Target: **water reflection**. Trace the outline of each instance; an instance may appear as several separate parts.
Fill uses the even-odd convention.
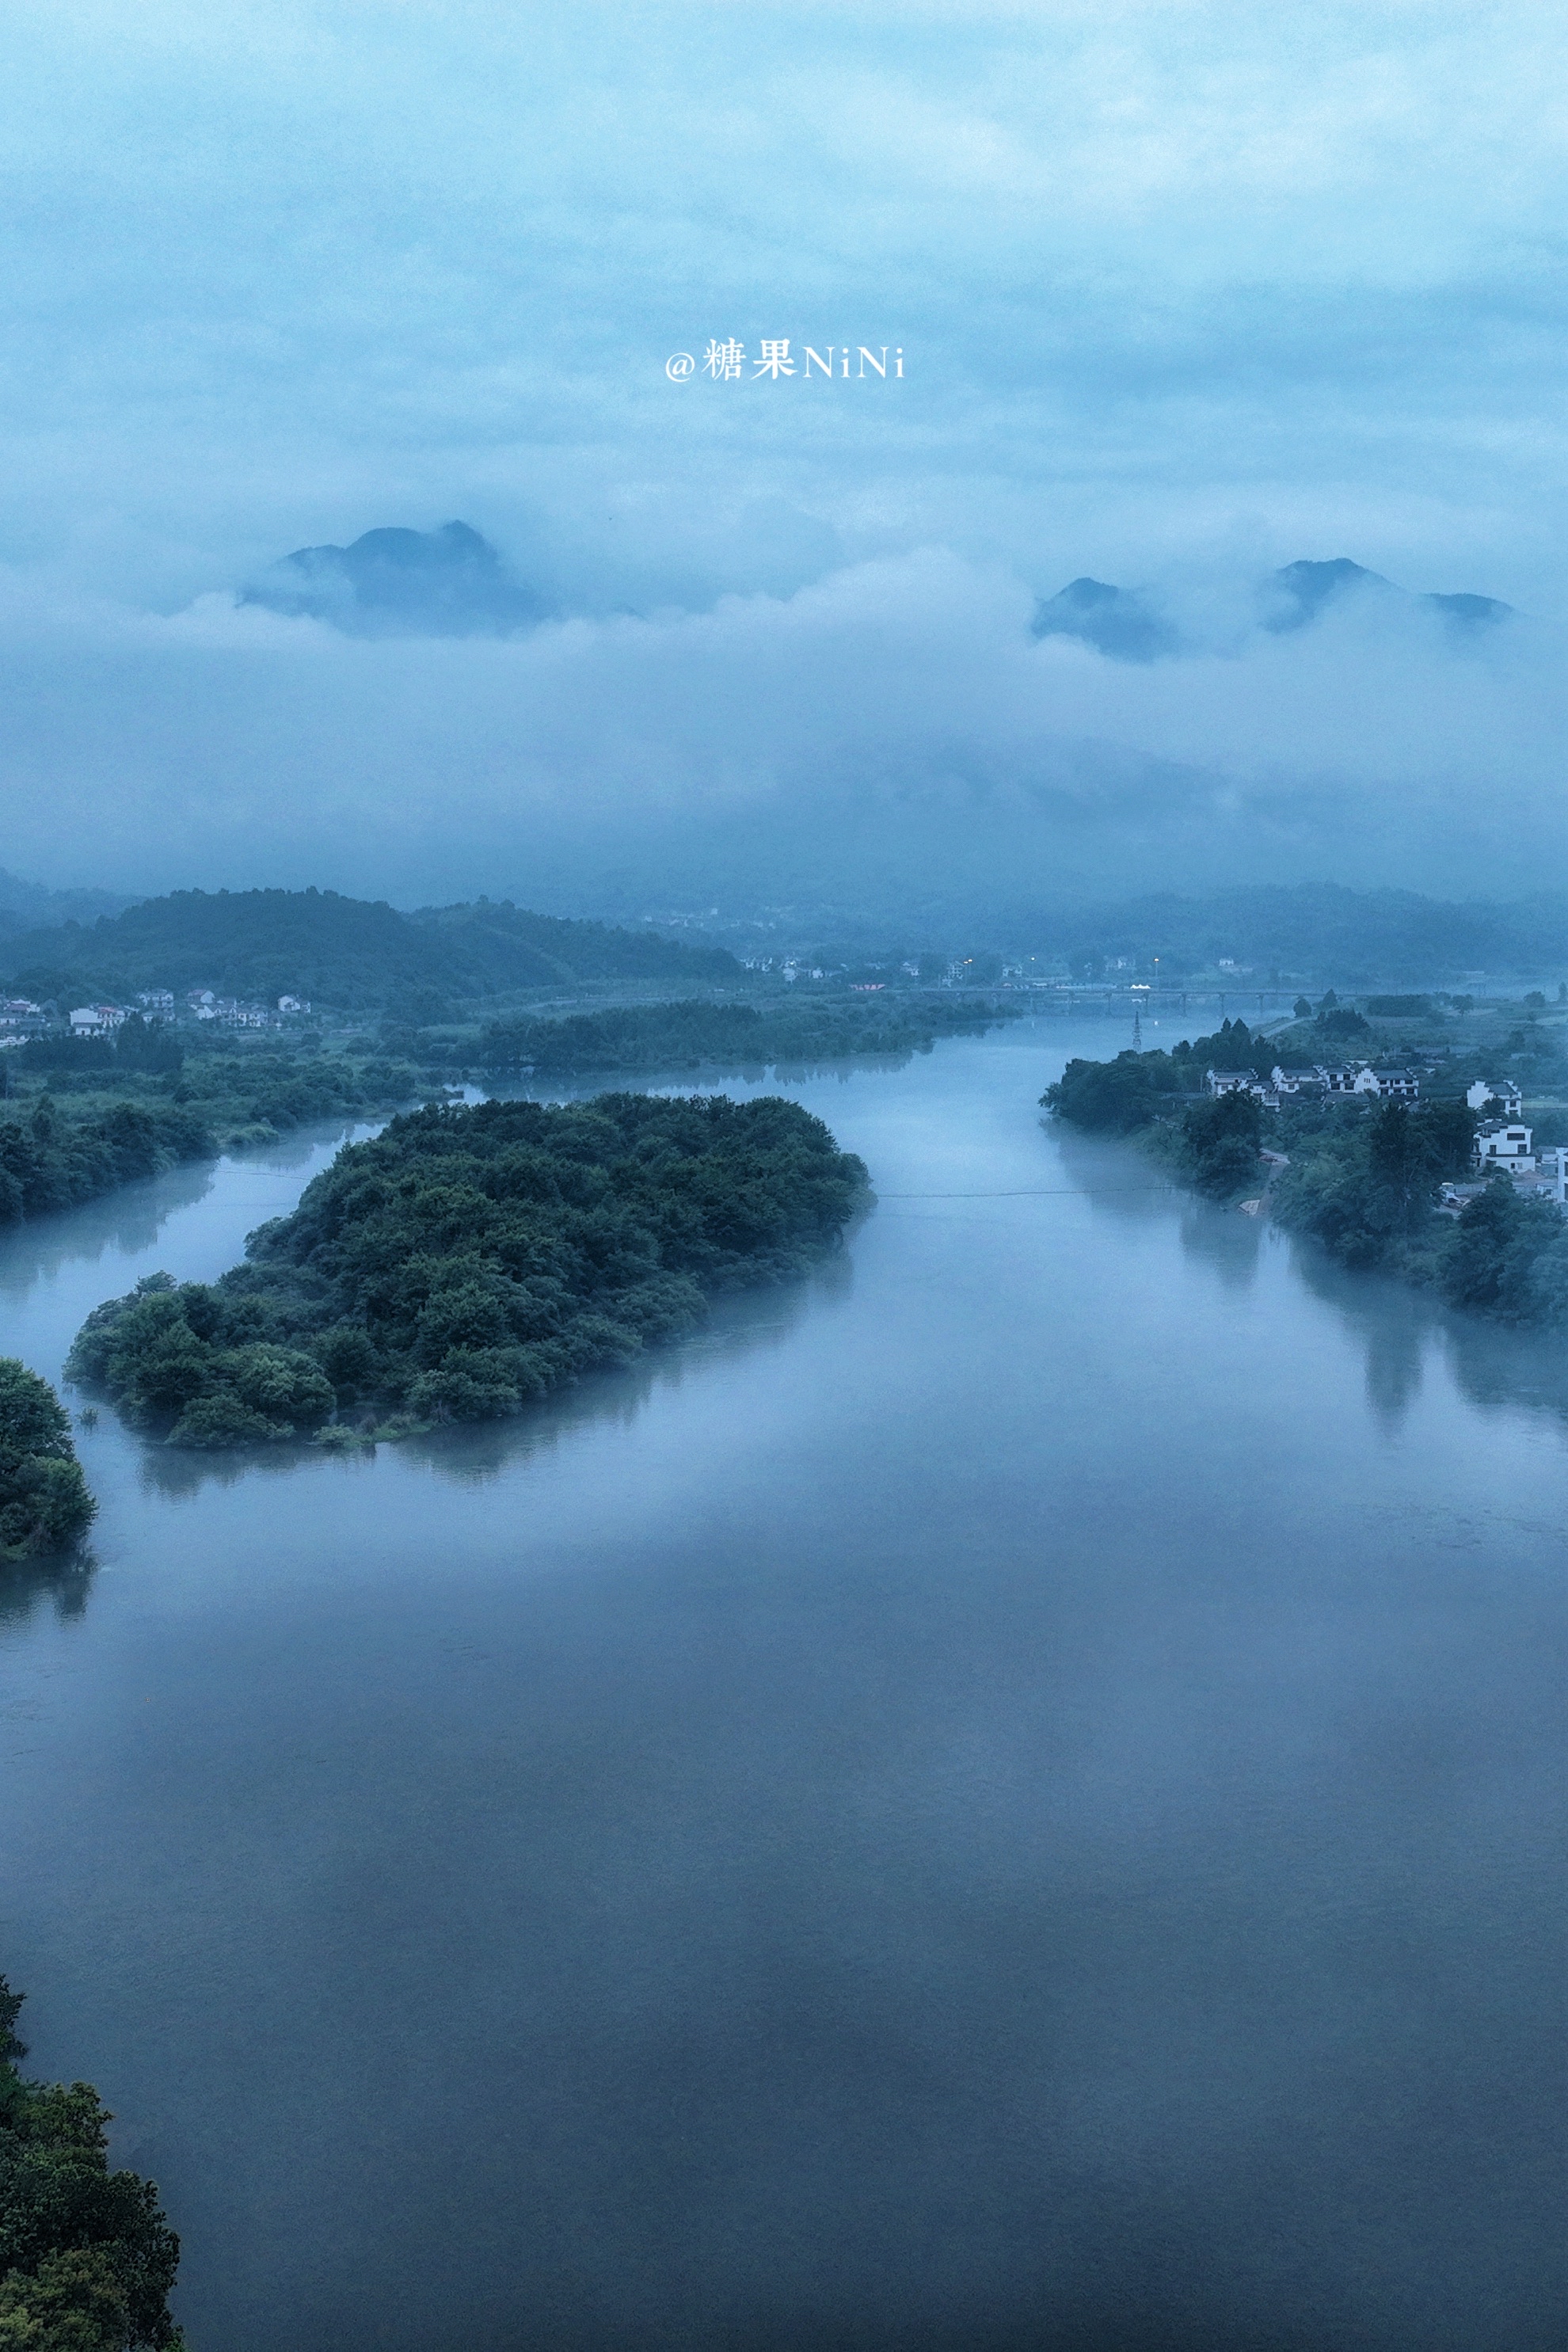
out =
[[[630,1429],[656,1396],[679,1391],[689,1379],[708,1376],[714,1368],[786,1343],[809,1311],[826,1303],[847,1301],[854,1284],[853,1262],[846,1250],[793,1283],[732,1294],[717,1302],[706,1325],[688,1338],[659,1347],[631,1365],[586,1373],[574,1386],[508,1420],[460,1424],[395,1441],[396,1448],[446,1478],[468,1486],[495,1478],[510,1466],[550,1453],[587,1422],[605,1421]],[[230,1488],[247,1477],[282,1476],[323,1460],[323,1450],[301,1444],[228,1448],[208,1454],[143,1440],[137,1471],[143,1492],[174,1499],[193,1496],[206,1487]],[[368,1446],[331,1456],[348,1470],[369,1471],[380,1449]]]
[[[1042,1118],[1041,1125],[1056,1149],[1058,1160],[1068,1186],[1081,1192],[1091,1203],[1093,1215],[1124,1224],[1152,1225],[1165,1221],[1182,1201],[1189,1199],[1157,1163],[1126,1143],[1087,1137]]]
[[[1180,1220],[1180,1240],[1184,1255],[1215,1274],[1225,1289],[1237,1294],[1250,1289],[1257,1279],[1267,1225],[1261,1218],[1189,1197]]]
[[[214,1166],[205,1162],[128,1184],[95,1202],[42,1217],[6,1233],[0,1252],[0,1296],[19,1302],[38,1282],[55,1276],[69,1263],[97,1260],[111,1251],[129,1257],[153,1246],[170,1214],[203,1201],[214,1187]]]
[[[99,1199],[38,1217],[0,1234],[0,1296],[20,1303],[37,1284],[57,1276],[68,1265],[95,1262],[110,1253],[134,1259],[154,1247],[171,1219],[207,1200],[238,1171],[254,1171],[258,1177],[297,1175],[314,1160],[323,1164],[342,1143],[375,1133],[382,1123],[332,1121],[300,1129],[285,1138],[224,1154],[219,1160],[184,1165],[122,1186]],[[273,1213],[271,1202],[259,1203]]]
[[[1047,2345],[1552,2352],[1563,2342],[1562,1993],[1565,1447],[1520,1415],[1475,1409],[1488,1385],[1560,1412],[1538,1340],[1471,1325],[1173,1190],[1125,1146],[1066,1149],[1035,1108],[1052,1070],[1026,1036],[959,1043],[889,1081],[809,1093],[889,1202],[814,1284],[730,1300],[687,1346],[570,1391],[528,1419],[384,1449],[373,1462],[157,1460],[203,1488],[177,1507],[136,1486],[144,1450],[110,1422],[86,1436],[105,1570],[84,1623],[60,1643],[37,1579],[34,1625],[7,1639],[0,1862],[12,1963],[36,1989],[35,2064],[100,2080],[184,2236],[182,2311],[194,2342],[241,2352],[478,2352]],[[231,1172],[147,1263],[229,1264],[264,1185]],[[34,1316],[40,1348],[110,1285],[99,1272]]]
[[[1385,1432],[1396,1430],[1422,1389],[1428,1354],[1438,1349],[1466,1401],[1488,1412],[1527,1409],[1568,1426],[1568,1334],[1530,1327],[1512,1327],[1448,1308],[1433,1292],[1338,1265],[1316,1243],[1298,1238],[1290,1244],[1293,1270],[1309,1292],[1332,1307],[1344,1328],[1353,1332],[1364,1351],[1366,1398]]]
[[[697,1064],[591,1073],[576,1077],[520,1080],[484,1087],[464,1087],[463,1099],[473,1103],[486,1098],[557,1103],[580,1102],[607,1092],[710,1095],[736,1084],[760,1090],[829,1082],[843,1086],[862,1077],[896,1076],[931,1048],[916,1048],[901,1053],[804,1062]]]
[[[0,1627],[21,1625],[46,1603],[52,1603],[57,1618],[62,1622],[82,1617],[98,1562],[89,1551],[81,1549],[68,1555],[19,1562],[0,1562]]]
[[[1239,1291],[1248,1288],[1257,1276],[1267,1224],[1264,1219],[1207,1202],[1169,1176],[1159,1164],[1128,1143],[1085,1137],[1047,1123],[1060,1165],[1071,1186],[1082,1192],[1095,1217],[1127,1226],[1151,1227],[1176,1218],[1183,1254],[1215,1275],[1226,1288]]]

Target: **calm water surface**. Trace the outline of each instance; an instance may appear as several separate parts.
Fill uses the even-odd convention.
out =
[[[1109,1051],[1121,1034],[1044,1022],[885,1069],[792,1086],[870,1166],[880,1203],[819,1279],[730,1307],[695,1343],[519,1423],[346,1463],[306,1454],[215,1465],[144,1448],[106,1415],[80,1444],[101,1507],[90,1578],[0,1587],[0,1964],[26,1989],[34,2067],[96,2080],[117,2114],[116,2153],[156,2177],[187,2247],[179,2304],[195,2352],[500,2352],[501,2347],[1015,2345],[1559,2352],[1565,2336],[1564,1681],[1568,1375],[1528,1340],[1465,1328],[1393,1287],[1336,1276],[1253,1222],[1169,1192],[1134,1155],[1044,1131],[1035,1100],[1069,1051]],[[4,1242],[4,1347],[53,1375],[84,1312],[152,1267],[211,1276],[331,1154],[328,1143],[172,1178]]]

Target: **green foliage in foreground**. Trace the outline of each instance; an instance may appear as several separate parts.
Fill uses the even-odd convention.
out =
[[[594,1365],[630,1360],[649,1342],[693,1327],[712,1293],[743,1283],[784,1278],[836,1248],[867,1178],[862,1162],[838,1150],[824,1123],[790,1100],[662,1099],[623,1093],[562,1108],[519,1101],[429,1108],[399,1118],[376,1139],[347,1148],[307,1189],[296,1212],[251,1235],[247,1262],[208,1286],[154,1276],[89,1317],[71,1352],[70,1376],[111,1396],[132,1423],[192,1446],[286,1438],[316,1430],[340,1408],[366,1403],[425,1423],[503,1416]]]
[[[715,1066],[725,1068],[819,1062],[855,1055],[928,1051],[937,1035],[973,1034],[1016,1014],[972,997],[920,998],[910,1002],[879,993],[873,998],[801,998],[762,1008],[742,1003],[700,1000],[616,1008],[554,1020],[521,1019],[491,1024],[479,1051],[483,1066],[497,1073],[525,1068],[552,1077],[600,1072]]]
[[[1256,1098],[1248,1095],[1234,1093],[1194,1102],[1183,1114],[1177,1129],[1179,1163],[1196,1187],[1214,1197],[1223,1198],[1257,1182],[1262,1140],[1262,1108]]]
[[[176,2352],[184,2340],[169,2315],[167,2302],[178,2265],[179,2245],[158,2206],[156,2188],[127,2170],[109,2172],[105,2126],[111,2120],[89,2084],[51,2085],[23,2080],[14,2063],[26,2053],[14,2029],[21,2001],[0,1975],[0,2352]]]
[[[0,1358],[0,1559],[14,1560],[66,1551],[92,1519],[96,1508],[75,1455],[68,1416],[49,1384],[16,1359]]]

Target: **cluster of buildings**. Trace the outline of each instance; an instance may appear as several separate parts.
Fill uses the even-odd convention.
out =
[[[210,990],[194,990],[179,1002],[171,991],[139,991],[133,1006],[105,1003],[72,1007],[65,1017],[72,1035],[87,1039],[111,1037],[134,1010],[149,1020],[173,1022],[178,1014],[235,1029],[279,1028],[289,1015],[309,1014],[310,1002],[287,993],[269,1004],[221,996]],[[21,1045],[51,1026],[52,1013],[26,999],[0,1000],[0,1049]]]
[[[1476,1129],[1473,1153],[1475,1181],[1446,1184],[1442,1189],[1442,1205],[1455,1213],[1500,1172],[1510,1176],[1520,1189],[1552,1200],[1568,1213],[1568,1146],[1534,1150],[1531,1128],[1521,1119],[1522,1096],[1513,1080],[1482,1080],[1471,1084],[1464,1099],[1475,1112],[1490,1109],[1502,1115],[1482,1119]],[[1379,1068],[1363,1063],[1335,1067],[1318,1066],[1310,1072],[1286,1071],[1277,1065],[1267,1082],[1253,1071],[1207,1070],[1206,1086],[1211,1097],[1247,1093],[1268,1108],[1278,1108],[1283,1098],[1318,1090],[1326,1096],[1362,1096],[1415,1103],[1419,1096],[1418,1074],[1406,1068]]]
[[[262,1029],[279,1026],[288,1015],[310,1013],[310,1003],[287,993],[270,1004],[218,995],[210,989],[190,990],[179,1003],[171,991],[143,991],[137,993],[136,1006],[147,1019],[172,1021],[182,1009],[188,1017],[237,1029]],[[68,1015],[73,1033],[86,1035],[111,1034],[128,1016],[132,1008],[105,1004],[75,1009]]]
[[[1370,1097],[1415,1103],[1419,1097],[1419,1074],[1406,1067],[1377,1067],[1361,1062],[1337,1066],[1316,1066],[1310,1070],[1288,1070],[1277,1064],[1267,1081],[1252,1070],[1208,1070],[1205,1075],[1206,1090],[1213,1097],[1247,1093],[1269,1108],[1279,1108],[1283,1099],[1317,1092],[1328,1097]]]

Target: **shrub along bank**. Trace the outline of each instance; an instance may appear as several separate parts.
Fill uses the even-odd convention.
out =
[[[37,1040],[47,1086],[0,1100],[0,1226],[82,1204],[127,1182],[216,1156],[224,1150],[265,1142],[306,1124],[395,1108],[429,1090],[429,1081],[411,1064],[380,1055],[275,1052],[193,1055],[174,1069],[151,1075],[141,1063],[118,1061],[112,1048],[100,1041]],[[13,1057],[26,1078],[35,1049],[31,1045]]]
[[[527,1018],[494,1023],[486,1029],[478,1055],[483,1067],[497,1074],[526,1069],[547,1077],[708,1066],[727,1069],[819,1062],[859,1055],[929,1051],[937,1036],[980,1033],[1004,1020],[1017,1017],[1018,1009],[970,996],[924,996],[910,1002],[877,992],[873,996],[799,999],[761,1007],[742,1003],[700,1000],[613,1008],[552,1020]]]
[[[396,1415],[401,1426],[510,1414],[593,1365],[628,1361],[648,1343],[693,1327],[712,1294],[741,1284],[786,1278],[836,1248],[867,1180],[863,1163],[838,1150],[822,1121],[784,1098],[669,1100],[620,1093],[562,1108],[516,1101],[429,1108],[397,1118],[374,1140],[347,1148],[307,1189],[296,1212],[251,1235],[247,1261],[208,1286],[154,1276],[89,1316],[71,1350],[70,1377],[110,1395],[133,1424],[186,1445],[213,1446],[309,1434],[348,1408]]]

